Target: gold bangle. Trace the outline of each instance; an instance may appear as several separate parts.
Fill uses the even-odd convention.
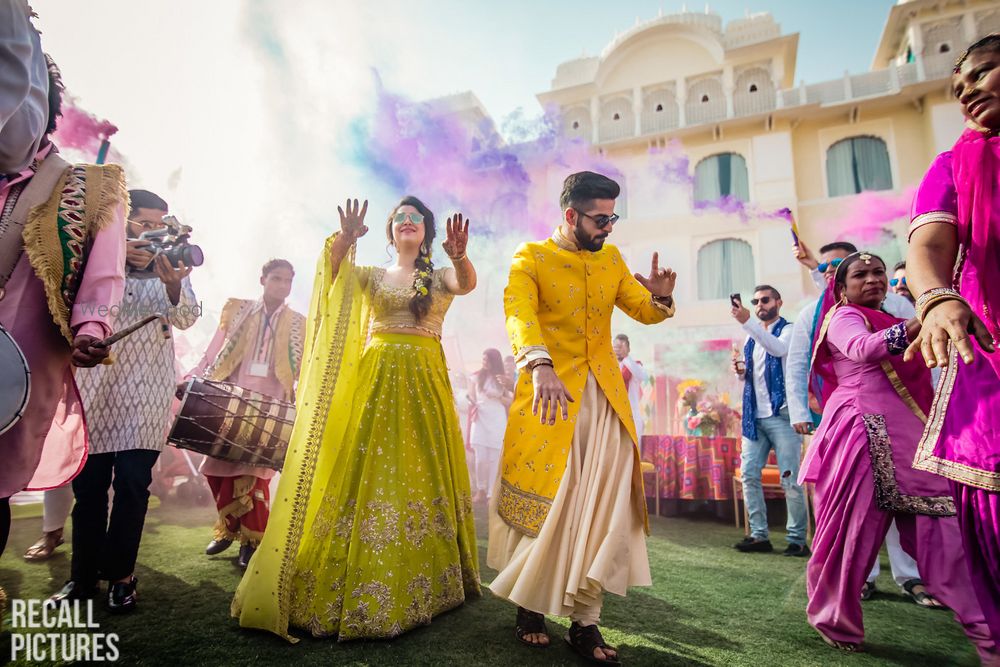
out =
[[[449,255],[449,259],[451,259],[451,261],[456,262],[461,261],[467,258],[467,253],[463,253],[463,254],[457,257],[454,257]]]
[[[971,307],[967,300],[957,291],[951,288],[941,287],[927,290],[916,300],[915,307],[918,321],[922,322],[930,310],[934,307],[945,301],[956,300],[961,302],[971,309]]]

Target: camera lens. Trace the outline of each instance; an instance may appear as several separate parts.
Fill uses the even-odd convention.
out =
[[[188,245],[185,254],[185,265],[193,267],[201,266],[204,261],[204,257],[202,249],[196,245]]]

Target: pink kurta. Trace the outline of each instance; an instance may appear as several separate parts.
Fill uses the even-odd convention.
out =
[[[250,373],[254,355],[248,354],[241,362],[238,368],[226,381],[246,389],[283,400],[293,400],[286,393],[275,372],[273,354],[268,365],[268,374],[265,378]],[[206,475],[221,477],[233,477],[249,475],[264,479],[271,479],[277,471],[264,467],[257,467],[206,457],[200,471]],[[222,349],[226,339],[226,332],[220,328],[216,332],[198,365],[189,373],[188,377],[201,376],[216,358]]]
[[[3,453],[3,464],[0,468],[0,499],[27,488],[34,490],[58,487],[72,479],[82,467],[86,457],[87,439],[82,403],[74,381],[70,347],[54,322],[48,308],[43,285],[34,272],[25,253],[21,257],[6,287],[7,294],[0,302],[0,320],[23,350],[31,371],[31,396],[25,415],[12,429],[0,436],[0,449]],[[103,338],[111,333],[108,308],[120,302],[124,287],[125,235],[123,205],[114,210],[114,221],[95,234],[71,316],[71,326],[76,333]],[[11,185],[27,180],[33,173],[29,169],[0,187],[0,209],[5,204]],[[39,152],[39,161],[49,153],[48,146]]]
[[[951,479],[970,571],[983,610],[996,638],[1000,642],[1000,351],[989,354],[974,343],[974,363],[968,366],[954,356],[942,376],[926,429],[917,452],[916,466]],[[913,202],[911,231],[925,224],[953,225],[963,252],[954,284],[996,339],[1000,339],[1000,159],[1000,138],[968,130],[959,138],[952,150],[939,155],[924,177]]]
[[[924,424],[898,394],[882,364],[905,349],[907,341],[902,321],[883,314],[884,319],[898,324],[872,332],[861,309],[842,307],[834,314],[825,338],[828,371],[836,388],[828,398],[821,423],[803,463],[800,481],[815,482],[814,502],[816,525],[812,557],[807,567],[808,621],[826,636],[841,642],[860,643],[864,636],[860,592],[893,519],[897,522],[904,550],[916,558],[929,592],[951,608],[982,656],[992,656],[996,647],[977,601],[964,561],[965,555],[947,480],[912,468],[912,460]],[[929,375],[927,388],[910,385],[909,395],[925,405],[929,402]]]

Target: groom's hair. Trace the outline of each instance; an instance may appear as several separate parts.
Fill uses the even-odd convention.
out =
[[[562,210],[572,207],[584,207],[595,199],[615,199],[619,196],[621,189],[618,183],[604,175],[589,171],[583,171],[572,174],[565,179],[560,198],[560,204]]]

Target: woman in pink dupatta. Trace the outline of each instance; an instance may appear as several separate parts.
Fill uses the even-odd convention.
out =
[[[1000,35],[992,35],[972,45],[961,58],[953,76],[954,91],[970,124],[951,150],[938,156],[923,179],[913,202],[907,275],[922,318],[922,331],[906,353],[908,358],[919,352],[929,367],[945,367],[914,465],[950,480],[970,571],[979,601],[995,638],[1000,644],[1000,355],[995,353],[995,341],[1000,335],[1000,139]]]
[[[916,559],[929,593],[951,608],[986,664],[997,661],[997,648],[980,609],[966,569],[953,502],[945,479],[912,469],[911,465],[932,398],[930,373],[921,363],[903,363],[902,355],[919,326],[915,320],[902,321],[879,309],[889,287],[884,262],[870,253],[854,253],[841,263],[834,282],[835,306],[829,311],[816,342],[813,366],[823,379],[824,416],[804,461],[800,481],[814,482],[816,531],[812,547],[814,554],[807,567],[808,620],[829,645],[848,651],[859,651],[864,635],[860,592],[891,524],[895,518],[903,548]]]

